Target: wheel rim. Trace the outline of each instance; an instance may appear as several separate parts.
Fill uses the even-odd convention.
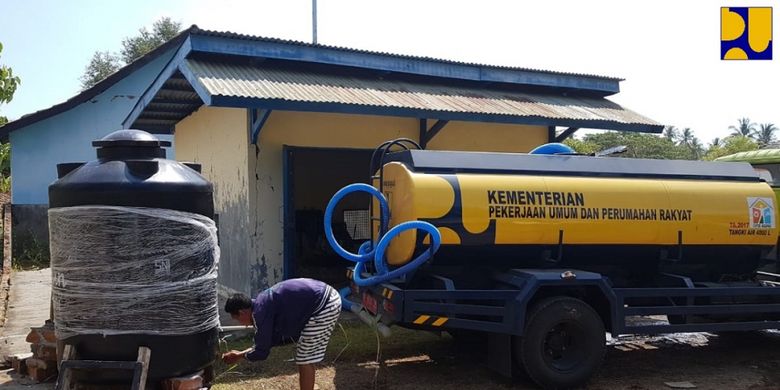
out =
[[[569,371],[577,367],[586,359],[585,346],[586,341],[584,329],[573,322],[560,322],[551,328],[546,334],[543,340],[542,348],[544,359],[548,366],[559,371]]]

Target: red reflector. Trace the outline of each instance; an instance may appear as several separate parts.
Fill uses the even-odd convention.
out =
[[[394,314],[394,312],[395,308],[393,303],[389,300],[384,300],[383,303],[383,308],[386,313],[390,314]]]

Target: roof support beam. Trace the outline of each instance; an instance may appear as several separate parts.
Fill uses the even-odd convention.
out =
[[[548,126],[547,137],[547,142],[550,143],[555,142],[556,136],[556,126],[552,125],[550,126]]]
[[[576,127],[569,127],[569,128],[565,130],[554,138],[554,142],[562,142],[569,137],[575,133],[580,128]]]
[[[192,37],[190,35],[182,44],[148,88],[143,93],[134,107],[122,123],[123,128],[129,128],[139,117],[143,111],[154,99],[157,94],[164,86],[167,81],[178,69],[179,65],[187,56],[191,51],[191,41]]]
[[[248,123],[250,140],[251,144],[257,144],[259,137],[261,131],[265,123],[270,115],[272,110],[268,109],[257,109],[250,108],[248,111]]]
[[[420,119],[420,145],[424,150],[428,143],[446,126],[449,121],[447,120],[439,120],[430,127],[430,129],[427,128],[427,119]]]

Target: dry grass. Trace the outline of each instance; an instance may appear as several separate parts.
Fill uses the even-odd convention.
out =
[[[470,358],[457,352],[449,336],[394,327],[392,337],[381,339],[379,344],[380,356],[377,361],[377,336],[374,330],[359,322],[345,322],[335,330],[328,348],[325,361],[318,366],[316,381],[320,389],[383,389],[450,388],[454,382],[462,389],[506,388],[508,384]],[[218,390],[271,389],[295,389],[298,385],[297,367],[290,359],[294,356],[295,346],[291,344],[274,348],[266,361],[257,363],[241,362],[231,370],[220,362],[216,369],[217,375],[221,375],[213,389]],[[251,346],[251,338],[245,338],[228,343],[230,349],[242,349]]]
[[[381,340],[381,357],[376,359],[377,340],[374,331],[361,323],[343,322],[343,331],[337,328],[329,346],[325,361],[318,368],[316,381],[320,389],[448,389],[465,390],[488,389],[534,389],[534,385],[522,377],[509,382],[484,366],[484,353],[459,349],[450,337],[393,327],[393,336]],[[703,342],[688,342],[686,337],[679,340],[672,336],[654,337],[641,337],[610,345],[604,365],[587,388],[593,390],[631,389],[636,390],[669,390],[665,382],[690,381],[701,389],[780,389],[780,356],[776,353],[780,346],[780,332],[748,332],[703,337]],[[225,374],[226,367],[220,363],[216,370],[217,374],[223,373],[213,388],[217,390],[270,389],[298,389],[297,367],[289,360],[294,355],[294,344],[275,348],[267,361],[258,363],[243,362]],[[251,343],[250,338],[230,342],[231,349],[247,348]],[[639,343],[650,347],[626,348]]]

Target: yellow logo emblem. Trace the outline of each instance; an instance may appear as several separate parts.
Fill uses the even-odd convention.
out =
[[[721,7],[721,60],[772,60],[772,7]]]

